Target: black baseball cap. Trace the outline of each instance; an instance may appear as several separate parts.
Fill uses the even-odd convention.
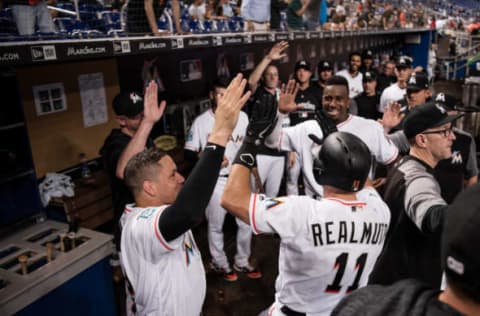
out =
[[[404,55],[397,57],[396,66],[398,68],[411,68],[413,63],[413,61],[411,57]]]
[[[310,67],[310,63],[305,60],[300,60],[296,62],[295,67],[295,72],[300,69],[302,68],[306,70],[311,71]]]
[[[119,116],[133,117],[139,114],[144,111],[144,106],[143,97],[139,93],[132,91],[125,91],[120,93],[114,98],[113,103],[113,109],[116,115]]]
[[[453,280],[463,288],[478,298],[480,295],[480,251],[478,251],[478,242],[480,239],[480,184],[476,184],[462,192],[447,209],[442,240],[442,264],[448,279]]]
[[[413,72],[409,78],[407,82],[407,93],[412,92],[429,89],[429,82],[427,74],[423,72]]]
[[[363,74],[362,81],[365,82],[378,80],[377,79],[375,72],[370,71],[367,71]]]
[[[318,65],[318,72],[321,72],[327,70],[333,70],[333,66],[329,61],[325,60],[321,61],[320,61]]]
[[[445,124],[453,121],[463,116],[463,114],[449,115],[447,114],[447,110],[439,103],[431,101],[413,108],[406,117],[404,123],[404,132],[407,138],[410,139],[423,132],[428,129],[441,126]]]
[[[433,100],[438,103],[442,104],[447,110],[458,110],[463,107],[461,100],[457,98],[452,95],[444,93],[439,93],[434,96]]]
[[[468,107],[463,104],[462,100],[450,94],[444,93],[439,93],[434,96],[433,100],[438,103],[441,103],[446,109],[450,111],[452,110],[462,112],[480,112],[480,107],[478,106],[472,105],[468,106]]]
[[[373,59],[373,52],[370,50],[364,50],[361,57],[363,58],[361,59]]]

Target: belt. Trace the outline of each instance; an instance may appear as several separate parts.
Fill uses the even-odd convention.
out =
[[[281,312],[287,316],[306,316],[306,313],[298,312],[291,309],[288,306],[284,305],[280,308]]]

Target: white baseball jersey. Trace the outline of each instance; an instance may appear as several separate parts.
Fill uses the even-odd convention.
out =
[[[286,305],[293,310],[311,315],[328,315],[342,298],[348,293],[367,284],[368,277],[382,249],[390,219],[390,211],[377,192],[371,188],[366,188],[357,193],[357,201],[347,201],[334,198],[324,198],[317,200],[304,196],[295,196],[276,198],[269,198],[263,195],[251,194],[249,212],[250,224],[254,233],[277,233],[281,239],[279,258],[279,274],[276,281],[276,306]]]
[[[406,87],[405,89],[401,89],[398,85],[398,83],[395,83],[386,88],[382,93],[379,106],[378,111],[383,113],[386,107],[393,101],[398,101],[402,99],[405,95],[406,93]]]
[[[121,249],[121,262],[123,270],[134,291],[130,293],[127,285],[127,315],[200,315],[206,291],[206,284],[205,273],[200,253],[190,230],[169,243],[164,239],[158,227],[158,222],[161,214],[168,205],[157,207],[139,208],[128,204],[120,221],[122,226]],[[132,309],[134,304],[136,313]]]
[[[210,109],[200,115],[195,119],[187,136],[185,147],[187,149],[196,152],[201,152],[206,146],[210,132],[212,131],[215,119],[213,111]],[[244,112],[240,112],[239,118],[236,126],[230,137],[225,150],[225,156],[228,160],[228,165],[220,170],[220,175],[228,175],[230,171],[235,156],[243,141],[248,123],[248,117]]]
[[[298,153],[302,162],[302,166],[305,178],[311,189],[319,195],[323,195],[323,188],[315,181],[313,173],[313,159],[311,151],[313,141],[307,136],[312,133],[322,140],[323,134],[319,125],[316,120],[310,120],[291,127],[284,128],[280,137],[280,142],[279,146],[281,150],[285,150],[294,151]],[[357,136],[367,145],[375,161],[386,165],[394,161],[398,155],[398,149],[386,136],[382,127],[378,122],[357,116],[349,115],[345,121],[337,125],[338,131],[348,132]],[[373,178],[373,169],[370,169],[369,178]]]
[[[352,99],[356,97],[358,95],[363,92],[363,74],[359,72],[356,77],[352,77],[347,68],[337,72],[336,74],[337,76],[341,76],[347,79],[349,87],[349,98]]]

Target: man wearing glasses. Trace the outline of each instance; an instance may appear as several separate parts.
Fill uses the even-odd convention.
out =
[[[370,277],[369,283],[389,285],[401,279],[410,278],[415,278],[425,282],[438,289],[441,282],[440,239],[447,204],[441,196],[440,187],[433,174],[435,166],[442,160],[451,157],[452,153],[451,149],[455,136],[452,129],[452,122],[462,116],[461,114],[449,115],[444,107],[439,103],[431,102],[413,108],[404,120],[404,132],[410,144],[410,151],[392,171],[389,176],[385,185],[384,199],[391,210],[391,222],[384,248]]]

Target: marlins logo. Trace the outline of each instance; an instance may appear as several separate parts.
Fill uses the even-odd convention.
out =
[[[451,163],[454,164],[462,164],[463,162],[462,156],[460,151],[454,151],[452,154]]]
[[[192,237],[190,233],[185,234],[184,243],[185,258],[187,266],[190,264],[190,256],[193,256],[194,254],[194,249],[195,245],[193,241]]]
[[[130,97],[131,101],[135,104],[135,103],[143,101],[142,100],[142,98],[135,93],[131,92],[133,93],[130,93]]]
[[[413,73],[410,78],[408,82],[408,84],[410,84],[415,85],[416,83],[416,78],[415,73]]]
[[[435,103],[435,107],[443,114],[447,113],[446,112],[446,111],[441,104],[437,103]]]
[[[275,198],[269,198],[265,200],[266,210],[267,208],[267,210],[277,206],[283,203],[283,200],[282,200]]]
[[[436,102],[445,102],[445,94],[443,93],[438,93],[435,99]]]

